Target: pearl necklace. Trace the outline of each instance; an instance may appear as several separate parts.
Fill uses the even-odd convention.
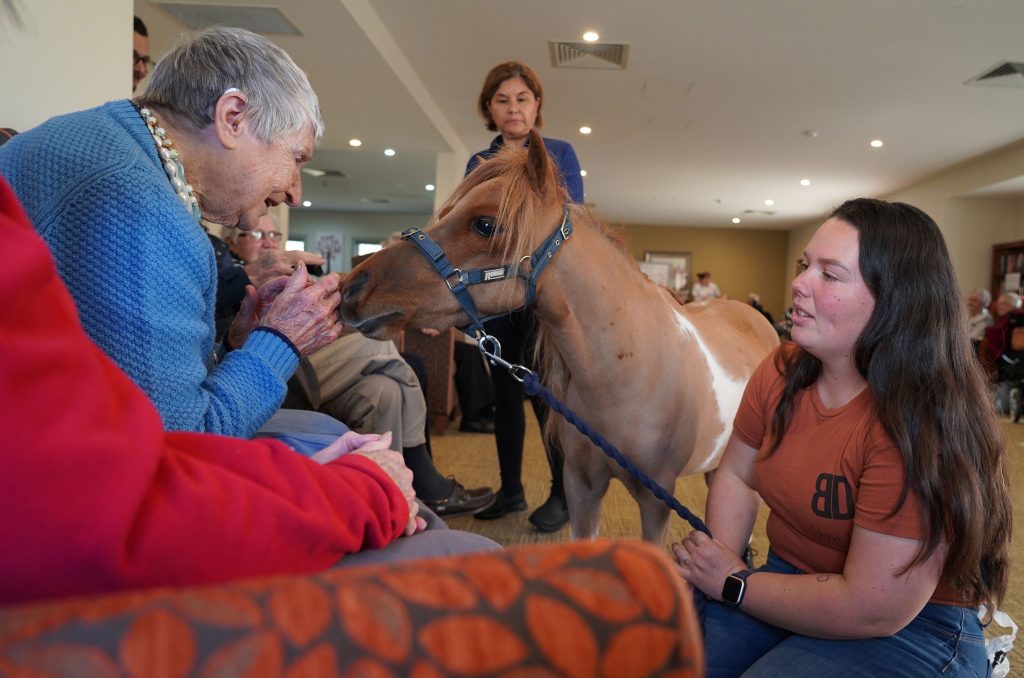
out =
[[[185,181],[185,171],[178,152],[173,146],[173,142],[167,137],[165,129],[158,126],[157,120],[148,108],[142,108],[138,112],[149,129],[156,144],[163,168],[179,198],[195,220],[199,222],[202,215],[192,186]]]

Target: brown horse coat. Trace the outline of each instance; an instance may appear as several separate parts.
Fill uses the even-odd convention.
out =
[[[672,488],[679,475],[714,469],[731,433],[732,422],[749,374],[779,341],[773,329],[760,313],[744,303],[718,300],[682,306],[665,290],[648,280],[614,237],[582,206],[572,205],[568,211],[576,231],[560,248],[539,281],[535,312],[541,326],[545,384],[565,403],[663,487]],[[492,267],[527,257],[561,222],[566,197],[539,135],[533,134],[529,150],[509,149],[483,163],[458,188],[426,232],[442,247],[451,262],[463,270]],[[375,254],[351,272],[343,296],[342,317],[370,336],[386,336],[399,327],[446,327],[466,323],[466,316],[439,275],[409,243],[400,243]],[[565,453],[565,485],[574,536],[595,537],[601,500],[613,475],[624,483],[640,505],[644,539],[662,542],[670,509],[558,416],[550,418],[548,434],[557,436]],[[514,280],[475,286],[471,292],[480,313],[488,315],[511,311],[523,305],[524,283]],[[489,238],[483,234],[488,219],[498,228]]]

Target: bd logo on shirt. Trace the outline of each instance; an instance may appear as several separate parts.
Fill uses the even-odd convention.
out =
[[[812,497],[811,504],[811,509],[814,514],[827,519],[844,520],[852,519],[854,512],[851,486],[845,478],[846,477],[823,473],[818,476],[816,483],[816,491]]]

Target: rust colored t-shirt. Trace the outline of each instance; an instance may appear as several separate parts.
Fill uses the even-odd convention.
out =
[[[875,417],[875,400],[867,388],[843,406],[831,410],[822,403],[815,385],[797,395],[793,418],[778,450],[765,459],[773,439],[768,435],[771,419],[784,389],[784,378],[775,365],[778,348],[761,363],[748,383],[732,429],[742,442],[761,451],[754,469],[754,486],[770,509],[766,532],[772,549],[782,558],[805,572],[842,573],[854,525],[883,534],[919,540],[925,539],[919,497],[911,491],[897,514],[890,516],[900,497],[904,475],[902,460],[897,446]],[[944,582],[940,582],[930,602],[959,605],[967,604]]]

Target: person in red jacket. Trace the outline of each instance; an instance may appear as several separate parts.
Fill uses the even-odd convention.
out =
[[[6,182],[0,179],[0,231],[5,243],[5,264],[0,270],[0,457],[0,538],[5,554],[0,561],[0,603],[149,586],[205,584],[252,576],[317,571],[343,559],[348,564],[499,548],[493,541],[441,527],[396,540],[425,528],[401,454],[387,450],[387,436],[347,434],[310,460],[273,439],[245,440],[198,433],[164,432],[159,415],[147,397],[84,333],[70,296],[43,241],[36,234]]]

